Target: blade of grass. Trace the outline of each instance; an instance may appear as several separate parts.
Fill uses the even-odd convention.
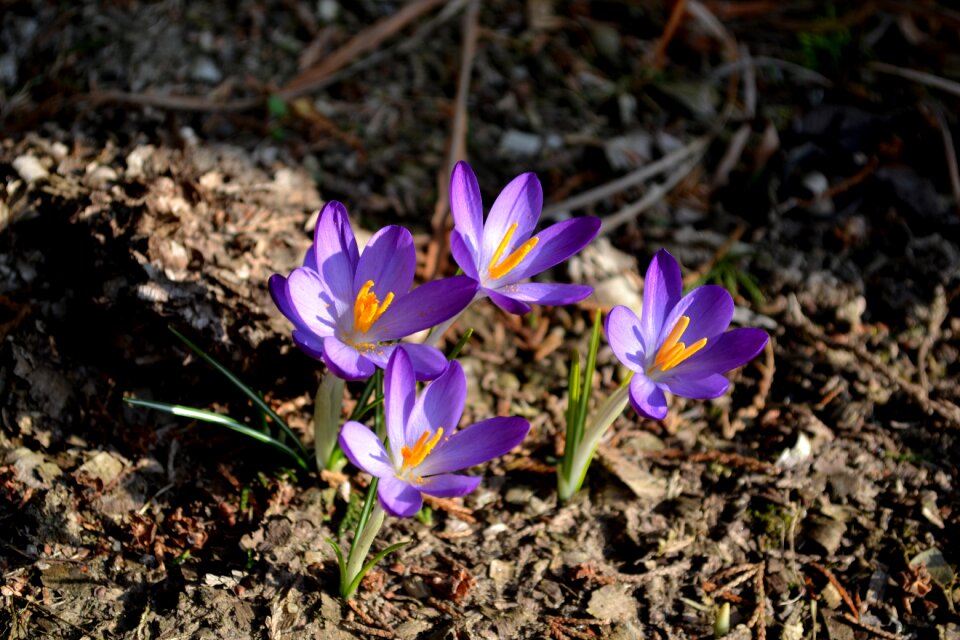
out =
[[[172,327],[167,328],[192,351],[211,366],[223,375],[242,392],[260,409],[272,419],[284,433],[288,437],[295,443],[303,458],[309,458],[309,453],[298,436],[274,410],[263,400],[259,394],[248,387],[235,375],[192,342],[182,334]]]
[[[451,361],[457,358],[463,348],[471,338],[474,332],[473,328],[468,328],[461,337],[448,354],[446,360]]]
[[[123,399],[129,404],[166,412],[181,417],[190,418],[220,425],[271,446],[295,460],[304,470],[309,470],[307,462],[293,449],[284,443],[255,429],[240,423],[228,416],[215,412],[186,406],[128,398]]]

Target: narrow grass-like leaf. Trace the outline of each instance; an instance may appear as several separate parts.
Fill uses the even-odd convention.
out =
[[[349,600],[358,587],[362,579],[373,566],[386,556],[412,543],[412,539],[391,545],[379,552],[366,564],[362,568],[354,579],[342,594],[345,600]]]
[[[580,359],[579,351],[572,351],[570,359],[570,368],[568,376],[568,401],[565,415],[566,423],[564,453],[563,459],[560,469],[561,474],[565,477],[569,476],[572,462],[578,440],[576,416],[580,403],[581,382]]]
[[[325,540],[333,549],[337,558],[339,569],[341,590],[346,580],[346,564],[341,550],[338,544],[330,537],[326,537]]]
[[[305,470],[309,469],[307,462],[291,447],[267,434],[238,422],[231,417],[215,412],[186,406],[128,398],[123,399],[129,404],[162,411],[181,417],[185,417],[220,425],[269,445],[293,459]]]
[[[207,363],[223,375],[253,402],[258,408],[269,416],[278,426],[295,444],[299,450],[301,458],[309,458],[309,452],[300,440],[298,436],[274,410],[263,400],[259,393],[255,392],[246,385],[235,375],[192,342],[182,334],[172,327],[167,328],[192,351]]]
[[[447,360],[451,361],[457,358],[464,347],[470,339],[474,332],[473,328],[468,328],[447,355]]]
[[[595,314],[589,346],[586,366],[583,372],[583,389],[581,393],[577,417],[577,434],[581,439],[585,427],[592,387],[593,378],[596,368],[597,355],[599,348],[602,311],[598,309]],[[580,440],[575,443],[579,446]]]

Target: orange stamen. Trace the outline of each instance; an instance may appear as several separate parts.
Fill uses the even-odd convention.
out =
[[[364,285],[356,297],[354,309],[354,328],[362,333],[366,333],[388,308],[394,299],[394,293],[388,292],[382,303],[378,299],[375,293],[369,291],[374,285],[373,280],[368,280]]]
[[[439,427],[431,439],[429,430],[423,432],[415,444],[412,449],[405,444],[400,451],[404,461],[400,472],[402,472],[415,467],[422,463],[439,442],[443,434],[443,428]]]
[[[671,369],[692,356],[703,348],[707,343],[707,338],[702,338],[689,347],[679,340],[689,325],[691,319],[687,316],[681,316],[659,349],[652,366],[648,368],[647,373],[651,373],[658,368],[664,372]]]
[[[539,243],[539,238],[535,237],[529,239],[509,255],[501,261],[500,260],[518,226],[518,223],[513,223],[508,230],[495,251],[490,261],[490,265],[488,269],[488,274],[491,279],[499,279],[515,268],[529,253]]]

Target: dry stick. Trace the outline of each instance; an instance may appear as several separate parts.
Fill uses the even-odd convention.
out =
[[[953,142],[951,131],[942,111],[939,107],[935,107],[934,110],[942,137],[951,187],[958,213],[960,213],[960,171],[958,167],[956,152]]]
[[[948,308],[946,297],[943,286],[938,284],[935,290],[935,297],[930,309],[930,316],[926,334],[918,349],[917,358],[917,365],[920,387],[925,395],[929,393],[929,379],[927,371],[926,360],[931,348],[941,337],[941,327],[947,316]]]
[[[914,70],[880,62],[874,62],[867,65],[871,70],[898,76],[927,86],[945,91],[956,96],[960,96],[960,83],[925,72]]]
[[[693,155],[702,153],[711,138],[710,136],[700,136],[683,147],[673,151],[656,161],[638,169],[617,179],[547,207],[543,211],[543,218],[550,219],[561,213],[582,208],[641,184],[648,179],[658,175],[681,163],[689,157]]]
[[[895,633],[887,631],[878,627],[864,623],[854,616],[844,611],[842,615],[845,620],[853,625],[887,640],[900,640],[904,637]]]
[[[131,93],[119,91],[98,91],[87,95],[86,99],[95,105],[106,102],[156,108],[175,111],[217,112],[221,113],[240,112],[254,109],[264,104],[264,99],[260,97],[243,99],[227,102],[192,96],[165,95],[152,93]]]
[[[672,10],[664,31],[655,48],[653,67],[658,70],[662,70],[666,64],[666,48],[674,37],[686,13],[686,0],[677,0]]]
[[[810,566],[822,573],[838,592],[842,599],[849,608],[856,619],[859,619],[859,612],[855,606],[847,590],[842,585],[836,577],[830,570],[815,562],[809,562]]]
[[[877,372],[897,386],[915,401],[928,413],[936,413],[954,428],[960,428],[960,407],[947,401],[938,400],[929,398],[926,390],[919,385],[904,379],[888,364],[859,344],[852,344],[830,337],[801,313],[798,302],[795,306],[794,320],[797,324],[814,338],[835,349],[842,349],[851,351]]]
[[[695,169],[702,156],[702,152],[681,165],[661,183],[654,185],[641,199],[622,208],[613,214],[603,218],[599,234],[604,235],[609,233],[619,226],[638,216],[638,215],[658,202]]]
[[[325,58],[317,65],[300,74],[280,88],[277,95],[287,100],[309,93],[330,75],[340,69],[360,55],[377,47],[385,40],[425,13],[444,2],[444,0],[417,0],[405,5],[394,14],[375,23],[351,39],[343,46]]]
[[[432,260],[427,260],[425,277],[430,280],[438,269],[441,257],[439,247],[443,247],[449,199],[449,173],[456,162],[466,157],[467,107],[473,65],[476,55],[476,48],[479,30],[478,26],[480,5],[479,0],[471,0],[463,19],[463,38],[461,62],[455,106],[455,112],[446,164],[438,174],[438,198],[431,221],[433,233],[432,246],[439,248],[432,252]]]

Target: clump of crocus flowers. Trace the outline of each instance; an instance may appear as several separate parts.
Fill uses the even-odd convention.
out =
[[[497,197],[485,221],[479,188],[471,168],[463,161],[455,166],[450,185],[450,204],[455,224],[451,239],[451,252],[464,274],[412,287],[416,260],[411,232],[394,224],[377,231],[360,253],[345,207],[336,201],[326,204],[317,221],[313,243],[302,264],[288,275],[272,275],[268,287],[280,311],[294,324],[293,341],[305,353],[324,362],[328,369],[317,395],[314,424],[318,464],[336,464],[338,449],[351,463],[374,477],[347,558],[332,540],[341,566],[341,595],[349,599],[364,574],[389,548],[364,565],[366,555],[386,516],[411,517],[421,509],[424,495],[452,497],[471,493],[482,479],[455,472],[489,461],[510,451],[525,438],[530,424],[520,417],[497,417],[458,429],[466,394],[466,379],[461,365],[432,346],[471,303],[488,297],[505,312],[521,314],[531,311],[530,303],[553,305],[573,303],[588,297],[593,288],[579,285],[529,282],[530,278],[573,256],[596,236],[601,222],[590,217],[567,220],[535,233],[543,199],[540,183],[531,172],[517,177]],[[339,422],[343,383],[335,380],[369,380],[358,409],[341,428]],[[400,341],[405,338],[426,329],[432,329],[425,344]],[[360,421],[369,406],[374,407],[374,429]],[[432,381],[417,395],[417,381]]]
[[[450,497],[466,495],[478,487],[482,478],[457,472],[499,457],[523,442],[530,424],[521,417],[495,417],[460,429],[467,379],[455,357],[461,344],[447,358],[433,345],[472,302],[487,298],[507,313],[526,314],[533,304],[558,305],[578,302],[593,292],[590,286],[533,282],[529,279],[576,254],[597,235],[601,222],[593,217],[573,218],[536,232],[543,200],[540,183],[531,172],[518,176],[501,191],[485,219],[478,182],[470,167],[462,161],[452,171],[449,203],[454,221],[450,252],[464,274],[412,287],[416,261],[411,233],[399,226],[388,226],[375,233],[362,254],[358,249],[346,210],[339,202],[329,202],[319,216],[313,244],[302,264],[287,276],[274,275],[268,284],[275,303],[294,326],[293,340],[303,352],[326,363],[328,370],[317,396],[315,431],[318,464],[335,464],[337,452],[373,478],[346,559],[337,543],[330,541],[340,561],[342,597],[351,597],[363,576],[378,559],[402,545],[391,546],[364,562],[385,517],[412,517],[423,507],[423,496]],[[559,497],[565,500],[579,489],[599,440],[629,401],[641,416],[659,421],[667,415],[666,392],[690,398],[713,398],[725,393],[729,384],[722,373],[746,363],[764,347],[768,336],[758,329],[727,330],[734,308],[731,295],[718,286],[702,286],[683,297],[679,264],[665,251],[658,252],[647,273],[640,316],[622,305],[611,310],[606,323],[607,337],[615,355],[632,373],[632,379],[603,403],[588,421],[587,408],[599,341],[599,314],[595,323],[584,376],[577,357],[571,366],[565,457],[558,469]],[[343,380],[369,380],[351,418],[340,426]],[[423,345],[401,340],[425,329],[432,330]],[[374,428],[361,421],[372,406]],[[417,381],[431,381],[418,393]]]

